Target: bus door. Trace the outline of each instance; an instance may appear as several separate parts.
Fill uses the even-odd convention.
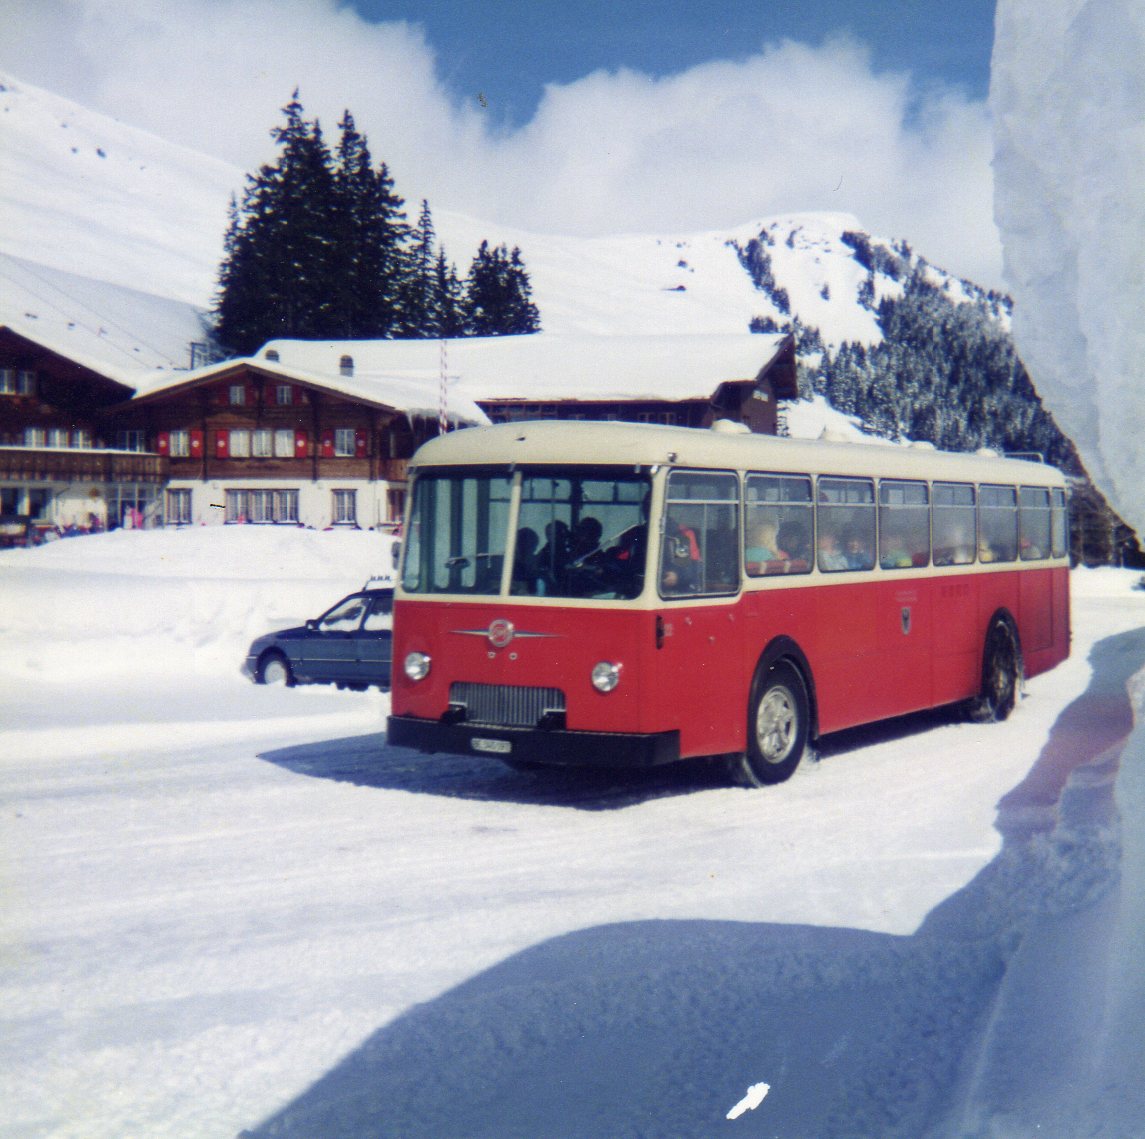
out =
[[[742,678],[742,619],[736,600],[739,588],[739,493],[737,476],[724,472],[671,471],[668,478],[656,573],[657,588],[662,602],[656,624],[657,713],[662,722],[680,729],[682,755],[704,755],[736,750],[743,746],[746,692]]]

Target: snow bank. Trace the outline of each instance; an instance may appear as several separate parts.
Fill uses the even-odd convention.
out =
[[[249,526],[160,531],[117,531],[56,541],[35,549],[0,551],[0,632],[6,647],[0,658],[0,674],[39,678],[57,685],[93,675],[106,679],[136,671],[141,654],[159,671],[237,669],[251,640],[265,631],[304,623],[377,574],[392,573],[392,537],[373,531],[325,531]],[[45,612],[44,595],[52,596],[51,612]]]
[[[1145,322],[1145,276],[1142,272],[1141,234],[1145,223],[1145,122],[1142,118],[1142,85],[1145,81],[1145,9],[1138,0],[1054,0],[1034,5],[1017,0],[998,0],[990,102],[995,124],[995,211],[1004,246],[1005,273],[1014,296],[1013,333],[1021,355],[1044,402],[1077,447],[1089,472],[1123,518],[1145,536]]]

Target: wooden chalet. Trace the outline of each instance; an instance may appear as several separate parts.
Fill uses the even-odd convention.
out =
[[[0,325],[0,536],[7,544],[36,538],[38,532],[100,529],[156,517],[165,473],[159,456],[145,453],[123,434],[112,410],[131,398],[134,390],[95,364],[82,362],[47,343],[7,325]]]
[[[162,458],[167,475],[165,513],[166,524],[275,523],[313,526],[386,527],[400,523],[404,508],[406,465],[414,450],[439,429],[432,394],[401,380],[369,381],[311,375],[268,360],[243,359],[222,362],[184,375],[176,381],[141,393],[116,411],[121,427],[146,439],[148,448]],[[454,413],[454,425],[488,422],[484,415],[471,404]]]

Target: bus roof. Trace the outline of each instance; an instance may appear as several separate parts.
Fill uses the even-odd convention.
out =
[[[563,421],[535,420],[455,431],[426,442],[415,455],[410,466],[418,470],[428,466],[574,465],[667,466],[923,479],[1065,487],[1066,479],[1060,471],[1043,463],[988,454],[943,452],[929,446],[799,440],[730,430],[672,427],[609,421]]]

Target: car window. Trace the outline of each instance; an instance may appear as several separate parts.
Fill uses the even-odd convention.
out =
[[[336,605],[318,620],[318,629],[322,632],[352,632],[357,630],[361,623],[367,604],[366,599],[359,597],[351,597]]]
[[[392,629],[392,600],[388,597],[379,597],[372,600],[362,628],[366,632],[374,632]]]

